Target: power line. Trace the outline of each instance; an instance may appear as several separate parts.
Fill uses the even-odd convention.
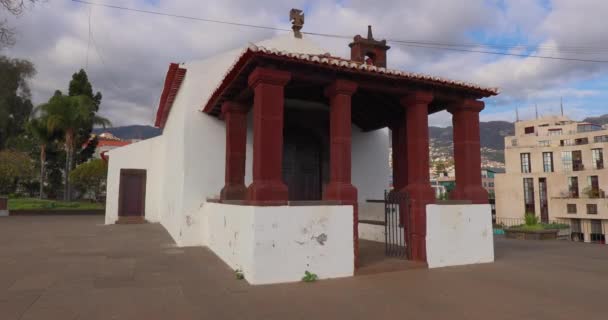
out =
[[[533,58],[555,60],[597,63],[608,63],[608,60],[585,59],[570,57],[562,57],[532,54],[521,54],[509,52],[481,50],[475,49],[480,47],[500,49],[538,49],[553,50],[559,52],[582,54],[595,54],[608,53],[608,48],[583,46],[565,46],[555,47],[547,46],[515,45],[475,44],[471,43],[467,44],[447,43],[428,41],[406,40],[401,40],[387,39],[388,42],[395,43],[409,47],[464,52]],[[290,32],[293,30],[267,26],[232,22],[228,21],[187,16],[148,10],[138,9],[115,5],[98,3],[82,0],[72,0],[72,1],[89,5],[148,14],[178,18],[182,19],[199,21],[229,25],[285,32]],[[301,33],[313,36],[346,39],[352,39],[352,36],[334,34],[311,32],[303,32]],[[465,49],[472,47],[474,49]]]
[[[93,43],[93,46],[97,55],[102,63],[103,66],[107,69],[109,73],[111,73],[110,69],[105,62],[105,60],[102,55],[93,36],[91,24],[90,19],[91,19],[89,16],[89,41]],[[120,86],[116,84],[112,75],[111,74],[108,78],[112,84],[115,88],[121,90]],[[87,54],[87,68],[88,66],[88,52]]]

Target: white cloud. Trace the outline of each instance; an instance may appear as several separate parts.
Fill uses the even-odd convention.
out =
[[[537,53],[555,56],[573,56],[563,46],[568,45],[600,47],[608,41],[608,30],[604,24],[608,3],[600,0],[554,0],[545,7],[542,1],[510,1],[488,0],[454,1],[447,0],[417,1],[388,0],[382,1],[352,0],[348,1],[310,0],[283,1],[207,0],[160,1],[157,7],[144,0],[99,0],[104,3],[221,20],[288,28],[287,17],[291,7],[306,8],[305,31],[348,35],[365,34],[367,24],[373,25],[376,38],[412,40],[429,40],[439,42],[472,42],[471,33],[498,38],[517,38],[527,42],[542,41],[543,46],[550,46],[552,50],[542,49]],[[95,88],[103,93],[102,112],[117,124],[152,123],[168,63],[200,59],[271,36],[277,32],[93,7],[91,16],[94,41],[89,47],[89,65],[87,70]],[[605,65],[511,57],[422,49],[390,43],[388,66],[476,82],[484,85],[501,87],[503,93],[497,98],[488,100],[481,119],[514,118],[514,110],[496,111],[498,105],[535,102],[548,106],[562,96],[567,100],[601,97],[603,93],[593,89],[577,88],[576,83],[607,75]],[[17,46],[7,50],[7,54],[32,60],[38,69],[38,73],[31,83],[36,104],[45,101],[55,89],[66,90],[71,74],[85,65],[88,42],[88,7],[68,0],[42,2],[21,17],[9,21],[20,31]],[[348,56],[348,39],[322,38],[314,38],[334,54]],[[431,124],[450,125],[449,114],[440,113],[431,117]],[[601,55],[585,55],[584,58],[597,58]],[[589,112],[582,108],[576,112]]]

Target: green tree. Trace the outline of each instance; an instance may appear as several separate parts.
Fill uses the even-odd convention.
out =
[[[31,96],[29,87],[27,82],[35,73],[35,69],[32,63],[26,60],[12,59],[0,55],[0,150],[6,148],[10,139],[23,134],[25,126],[29,118],[33,108],[30,98]]]
[[[40,199],[44,199],[44,186],[46,178],[46,156],[47,148],[53,141],[55,137],[55,133],[51,130],[49,128],[47,124],[48,120],[46,116],[42,116],[44,117],[34,118],[30,120],[27,126],[28,133],[33,137],[38,145],[39,151],[39,162],[40,169],[39,176],[39,195]]]
[[[109,120],[96,115],[94,102],[89,96],[68,96],[56,94],[45,104],[39,107],[47,119],[47,125],[50,130],[55,131],[61,131],[63,134],[64,149],[66,153],[64,189],[64,200],[71,201],[71,190],[69,180],[69,173],[73,167],[74,151],[78,131],[82,128],[93,124],[105,126],[110,124]]]
[[[80,191],[82,195],[91,195],[94,201],[98,201],[100,196],[102,193],[105,186],[105,182],[107,178],[107,164],[102,159],[95,159],[82,164],[81,164],[70,173],[70,179],[76,189]]]
[[[86,72],[81,68],[79,71],[73,74],[69,85],[68,96],[88,96],[94,103],[94,112],[98,112],[101,103],[102,95],[100,92],[93,94],[93,87],[89,80]],[[83,145],[89,140],[93,127],[92,123],[82,127],[77,131],[76,140],[77,140],[76,145]],[[81,150],[76,156],[75,162],[78,164],[88,161],[93,155],[96,144],[89,144],[89,148]]]
[[[0,194],[11,194],[15,192],[20,181],[26,181],[30,179],[34,176],[34,165],[27,153],[16,151],[5,150],[0,152]]]

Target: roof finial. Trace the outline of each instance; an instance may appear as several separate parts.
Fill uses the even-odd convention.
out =
[[[563,97],[560,97],[560,104],[561,116],[564,116],[563,101]]]
[[[535,104],[535,111],[536,119],[540,118],[539,117],[538,112],[538,107],[536,103]]]
[[[367,39],[372,40],[373,40],[372,27],[371,25],[368,25],[368,32]]]
[[[516,110],[516,122],[519,122],[519,115],[518,108],[517,106],[515,112]]]
[[[304,14],[302,10],[293,8],[290,11],[290,16],[289,14],[290,21],[292,24],[292,29],[296,38],[302,38],[302,34],[300,31],[302,28],[304,24]]]

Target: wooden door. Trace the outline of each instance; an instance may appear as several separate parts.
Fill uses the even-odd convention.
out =
[[[122,217],[145,217],[145,203],[146,181],[146,170],[134,169],[121,169],[120,175],[119,194],[119,208],[118,215]]]
[[[285,183],[288,187],[289,197],[289,201],[317,200],[321,200],[322,192],[321,158],[320,145],[313,137],[297,132],[289,133],[285,134],[283,154],[283,178]]]

